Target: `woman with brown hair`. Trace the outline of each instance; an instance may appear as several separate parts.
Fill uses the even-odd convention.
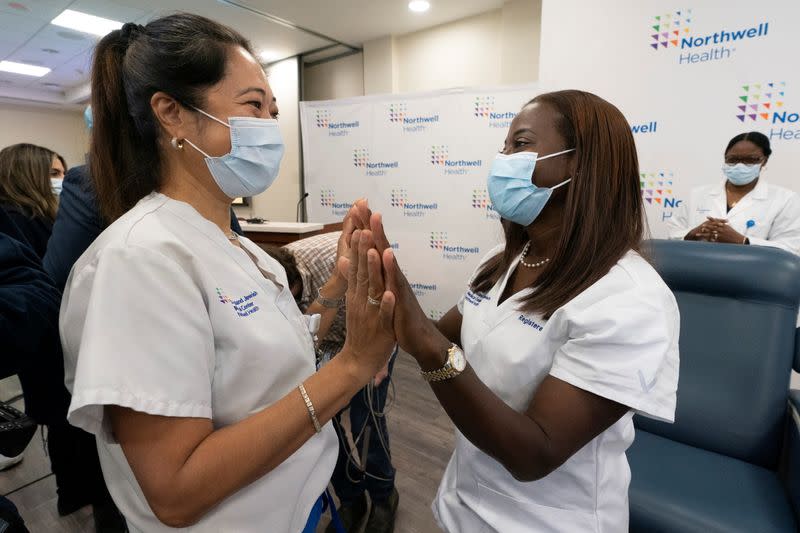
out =
[[[645,228],[639,186],[639,170],[633,137],[621,111],[597,96],[576,90],[541,94],[524,107],[511,124],[502,153],[495,160],[487,183],[492,201],[503,220],[506,242],[491,252],[477,270],[462,300],[435,324],[427,319],[389,249],[379,215],[372,215],[371,225],[384,261],[389,289],[397,296],[395,326],[400,346],[416,358],[425,377],[458,430],[456,449],[446,471],[433,508],[439,524],[447,531],[576,531],[627,532],[629,472],[625,452],[634,439],[633,413],[673,421],[678,374],[679,313],[672,293],[638,251]]]
[[[384,293],[379,258],[373,249],[364,206],[354,206],[346,221],[337,254],[340,268],[319,291],[308,313],[323,315],[319,322],[302,315],[291,295],[285,271],[257,245],[232,231],[230,213],[232,198],[262,194],[277,176],[283,150],[273,92],[248,40],[232,29],[198,15],[180,13],[151,20],[145,27],[129,23],[102,38],[96,48],[91,82],[93,122],[90,165],[100,209],[110,225],[75,263],[65,288],[60,317],[67,386],[72,395],[68,418],[72,424],[96,435],[100,460],[108,489],[132,532],[159,532],[187,526],[191,531],[284,532],[314,531],[337,456],[337,440],[329,420],[386,364],[394,346],[392,294]],[[347,301],[347,338],[335,359],[316,372],[314,334]]]
[[[55,152],[40,146],[22,143],[10,146],[0,150],[0,205],[9,215],[27,239],[29,244],[41,259],[45,252],[58,206],[57,198],[50,178],[58,167],[63,169],[63,160]]]

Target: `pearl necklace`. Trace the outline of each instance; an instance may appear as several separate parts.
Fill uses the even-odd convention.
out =
[[[548,257],[540,261],[533,263],[529,263],[525,261],[525,258],[528,254],[531,246],[531,242],[529,241],[524,248],[520,256],[519,261],[523,266],[534,269],[535,268],[539,268],[547,264],[550,260]]]

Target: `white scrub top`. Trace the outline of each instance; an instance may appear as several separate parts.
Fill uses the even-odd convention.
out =
[[[115,442],[102,406],[115,404],[153,415],[210,418],[216,429],[231,425],[276,402],[315,372],[313,341],[306,322],[288,289],[285,272],[277,262],[246,238],[239,239],[246,252],[232,245],[222,231],[187,204],[153,192],[103,232],[73,267],[63,298],[60,325],[65,361],[67,387],[73,395],[68,417],[70,423],[98,436],[98,453],[108,488],[133,533],[174,531],[160,522],[151,510],[120,446]],[[203,532],[300,532],[305,525],[312,507],[329,482],[337,457],[337,440],[330,423],[274,470],[221,502],[195,525],[180,531]]]
[[[749,238],[751,245],[772,246],[800,255],[800,197],[794,192],[784,188],[770,184],[760,178],[755,188],[746,195],[728,212],[725,181],[712,185],[701,186],[692,190],[688,201],[683,202],[668,221],[669,238],[681,241],[689,231],[706,221],[708,216],[727,219],[732,229]]]
[[[628,487],[631,476],[625,452],[634,440],[633,412],[671,422],[674,418],[679,367],[679,313],[674,297],[654,269],[637,254],[630,251],[602,278],[555,312],[549,320],[519,310],[520,299],[531,292],[523,290],[498,305],[498,299],[518,261],[486,295],[468,290],[459,305],[463,316],[461,339],[466,358],[480,379],[509,406],[520,412],[526,411],[538,386],[549,374],[574,386],[630,407],[631,411],[544,478],[533,482],[519,482],[498,462],[478,449],[457,431],[455,448],[432,506],[441,528],[452,533],[580,532],[615,533],[628,531]],[[499,246],[489,257],[502,250]]]

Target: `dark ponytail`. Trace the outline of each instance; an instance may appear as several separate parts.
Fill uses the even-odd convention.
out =
[[[160,128],[150,106],[151,97],[158,91],[164,91],[185,106],[204,107],[204,89],[217,83],[224,77],[229,48],[239,46],[253,53],[249,42],[234,30],[201,16],[179,13],[151,21],[145,27],[129,23],[105,36],[96,46],[91,83],[93,123],[90,156],[90,169],[95,185],[101,213],[110,224],[142,198],[159,187],[161,180],[161,159],[159,149]]]

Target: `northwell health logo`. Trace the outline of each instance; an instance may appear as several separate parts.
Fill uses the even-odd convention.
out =
[[[390,205],[394,208],[401,209],[405,217],[416,218],[423,217],[430,213],[438,210],[438,202],[427,203],[416,201],[410,201],[407,189],[403,188],[393,188],[391,192]]]
[[[462,175],[467,174],[469,170],[482,167],[483,163],[481,159],[472,160],[456,159],[450,159],[449,148],[447,145],[433,145],[430,149],[430,163],[435,166],[439,166],[444,168],[444,173],[450,175]]]
[[[704,31],[706,27],[698,28],[698,23],[691,9],[686,8],[655,16],[650,20],[648,29],[649,35],[648,44],[654,51],[678,49],[681,53],[678,57],[678,63],[683,65],[728,59],[736,52],[735,46],[751,40],[766,37],[769,32],[769,21],[754,21],[731,27],[713,28],[713,31]]]
[[[769,131],[764,131],[771,141],[800,141],[800,110],[790,104],[787,100],[787,82],[770,82],[754,83],[738,86],[735,117],[742,122],[749,122],[756,126],[761,125],[770,126]]]
[[[459,261],[465,261],[469,256],[473,256],[480,253],[480,248],[476,246],[450,245],[447,232],[431,232],[429,244],[431,249],[437,250],[442,252],[442,258],[446,260]]]
[[[691,9],[683,9],[660,15],[654,16],[650,28],[651,32],[651,39],[650,46],[655,50],[663,49],[671,47],[678,47],[681,36],[688,36],[691,30],[689,26],[691,23]]]
[[[673,193],[674,175],[672,171],[666,170],[661,170],[654,172],[640,172],[640,185],[642,197],[648,204],[661,209],[661,214],[662,222],[672,217],[672,210],[678,208],[683,201],[676,198]]]
[[[476,209],[483,213],[487,219],[499,220],[499,215],[493,206],[486,188],[477,188],[472,190],[472,197],[471,204],[473,209]]]
[[[495,110],[495,96],[476,96],[473,102],[472,113],[474,117],[486,120],[490,128],[508,128],[518,112],[509,110],[500,112]]]
[[[326,109],[315,110],[315,119],[316,127],[321,129],[328,130],[328,135],[334,137],[348,136],[351,131],[360,127],[360,123],[358,120],[352,121],[337,121],[333,120],[331,111]]]
[[[371,161],[369,150],[365,148],[355,148],[353,151],[353,165],[357,168],[365,168],[367,176],[383,176],[387,175],[387,171],[390,170],[399,168],[399,161],[379,161],[375,162]]]
[[[330,208],[333,215],[340,216],[346,215],[350,209],[352,202],[337,202],[335,190],[331,188],[320,189],[320,205],[323,207]]]
[[[742,122],[763,120],[773,123],[783,123],[787,121],[787,114],[784,105],[786,82],[768,82],[766,83],[755,83],[742,86],[738,97],[736,117]]]
[[[417,297],[421,297],[432,294],[436,292],[438,288],[435,283],[425,282],[409,282],[409,285]]]
[[[426,131],[429,126],[440,122],[440,118],[439,114],[426,115],[410,113],[408,108],[408,104],[403,102],[389,104],[388,109],[388,116],[390,123],[402,125],[404,133],[418,133]]]

